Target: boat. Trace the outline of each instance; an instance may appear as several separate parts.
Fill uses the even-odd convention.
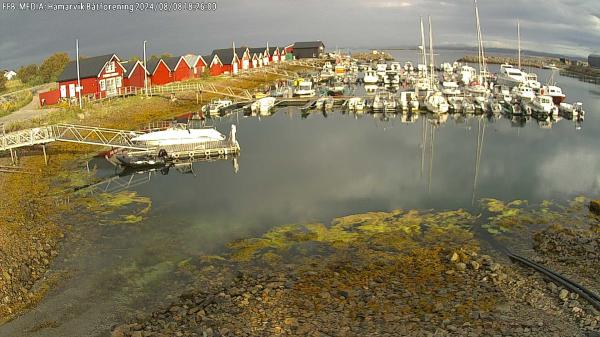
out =
[[[376,94],[376,93],[379,88],[377,85],[373,84],[368,84],[364,86],[365,91],[367,95],[372,95]]]
[[[251,111],[254,113],[260,113],[262,114],[267,113],[274,107],[276,99],[273,97],[265,97],[256,101],[251,104]]]
[[[346,67],[342,64],[337,64],[334,69],[335,75],[338,76],[344,76],[346,73]]]
[[[511,103],[513,99],[509,89],[506,87],[498,85],[493,86],[493,96],[495,100],[502,104],[503,103]]]
[[[535,93],[531,87],[524,85],[518,85],[520,86],[513,87],[511,91],[511,92],[517,99],[524,100],[531,100],[535,98]]]
[[[402,91],[404,92],[400,92],[399,101],[400,108],[403,110],[418,110],[419,108],[419,102],[417,96],[414,92],[408,91]]]
[[[382,80],[385,78],[387,69],[387,63],[378,63],[376,67],[376,73],[380,80]]]
[[[558,116],[558,108],[553,104],[552,97],[544,95],[538,95],[529,104],[533,112],[539,115],[546,116],[544,115],[553,116]]]
[[[345,87],[344,83],[335,81],[331,86],[330,85],[327,89],[328,94],[334,96],[338,96],[343,95],[346,87]]]
[[[399,74],[402,69],[402,67],[400,63],[398,62],[394,62],[390,63],[390,70],[388,70],[397,74]]]
[[[540,90],[540,94],[542,95],[546,95],[551,97],[554,104],[558,105],[563,102],[566,97],[566,95],[562,93],[562,89],[559,87],[555,85],[546,85],[548,86],[543,86]]]
[[[360,97],[353,97],[349,99],[348,99],[346,103],[347,108],[352,111],[362,111],[365,109],[366,103],[364,98]]]
[[[366,84],[374,84],[378,82],[379,80],[379,79],[376,72],[374,70],[370,69],[368,69],[365,73],[364,77],[363,78],[363,82]]]
[[[318,99],[317,100],[315,104],[316,109],[321,110],[330,110],[333,108],[334,104],[334,99],[331,97],[327,97],[329,96],[325,97],[321,97]]]
[[[147,146],[163,146],[204,143],[208,142],[221,141],[225,140],[225,136],[215,129],[211,127],[201,128],[190,128],[183,124],[177,124],[164,130],[149,132],[133,138],[131,140],[132,143],[143,144]]]
[[[448,103],[446,99],[440,91],[434,91],[427,96],[425,100],[425,105],[428,111],[435,113],[447,113],[449,109]]]
[[[406,72],[410,73],[414,71],[414,67],[412,63],[409,61],[405,62],[405,63],[403,67]]]
[[[566,118],[573,118],[578,117],[576,118],[583,117],[585,113],[583,109],[583,105],[581,102],[577,102],[572,104],[566,103],[560,103],[559,106],[559,112]]]
[[[525,74],[519,69],[515,68],[509,64],[502,64],[498,73],[497,78],[497,83],[503,86],[510,88],[526,83],[527,81]]]
[[[476,76],[476,70],[472,67],[467,65],[463,65],[460,69],[459,75],[461,83],[465,85],[467,85],[472,82],[472,81]]]
[[[294,92],[294,96],[303,97],[314,97],[316,93],[314,89],[312,87],[312,82],[308,81],[301,81],[303,82],[299,82],[298,86],[295,90]]]
[[[538,80],[538,77],[536,73],[531,72],[529,73],[525,73],[525,77],[526,79],[525,84],[535,90],[539,90],[541,88],[541,84]]]
[[[552,64],[543,64],[542,68],[545,69],[555,70],[559,70],[561,68],[558,68],[555,64],[551,63]]]
[[[226,99],[216,99],[218,100],[214,100],[207,105],[201,108],[203,112],[209,114],[216,114],[220,113],[221,110],[233,104],[234,103],[230,100]]]

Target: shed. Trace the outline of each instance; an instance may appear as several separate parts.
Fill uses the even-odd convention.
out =
[[[107,54],[99,56],[87,58],[80,58],[79,63],[79,67],[80,91],[83,96],[91,95],[97,98],[116,95],[120,93],[123,83],[123,74],[125,70],[116,54]],[[72,61],[67,64],[65,68],[58,78],[60,94],[60,98],[72,98],[78,96],[76,87],[78,78],[77,73],[77,61]]]
[[[307,58],[318,58],[323,54],[325,50],[325,46],[322,41],[310,41],[308,42],[295,42],[293,46],[293,52],[296,59]]]
[[[163,59],[153,59],[147,62],[147,70],[150,75],[150,83],[153,85],[162,85],[167,84],[172,82],[171,70],[167,65]]]
[[[132,87],[141,88],[145,87],[146,75],[149,79],[149,75],[145,69],[143,64],[140,60],[133,62],[130,61],[126,63],[122,63],[125,70],[124,75],[124,87]]]
[[[191,67],[183,56],[174,56],[176,57],[171,57],[164,60],[171,72],[172,81],[183,81],[191,78]]]

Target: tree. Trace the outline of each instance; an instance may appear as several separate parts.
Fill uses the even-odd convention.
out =
[[[44,83],[56,81],[70,60],[69,55],[65,52],[58,52],[45,59],[39,68],[38,73],[41,79]]]
[[[7,79],[4,75],[4,72],[0,71],[0,92],[5,90],[6,89],[6,85]]]
[[[160,59],[167,59],[173,57],[173,54],[169,53],[164,53],[160,55]]]
[[[35,64],[31,64],[29,65],[20,67],[17,71],[17,75],[19,79],[20,79],[22,83],[30,84],[34,84],[36,82],[40,80],[39,73],[38,75],[39,70],[37,65]]]
[[[129,61],[133,63],[134,63],[138,61],[142,61],[141,57],[137,55],[132,56],[129,60]]]

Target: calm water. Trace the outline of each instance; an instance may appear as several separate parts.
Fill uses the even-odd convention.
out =
[[[71,271],[72,276],[60,284],[35,310],[0,328],[1,336],[75,336],[103,334],[131,308],[145,303],[149,307],[163,300],[170,291],[177,293],[186,280],[174,280],[171,272],[179,261],[200,254],[214,254],[223,250],[224,244],[234,239],[258,235],[279,224],[330,220],[335,217],[353,213],[401,208],[446,209],[464,208],[478,211],[478,198],[525,199],[534,202],[549,199],[560,201],[576,195],[598,195],[600,191],[600,152],[596,150],[600,140],[600,87],[559,76],[557,81],[567,95],[567,101],[583,101],[586,112],[585,120],[579,131],[573,121],[563,120],[544,130],[532,118],[522,127],[515,127],[505,118],[492,121],[480,118],[457,120],[450,117],[447,122],[432,129],[428,124],[427,145],[422,146],[424,115],[413,123],[403,123],[399,117],[385,122],[368,115],[358,119],[351,115],[314,113],[304,120],[294,108],[279,109],[273,116],[261,118],[226,118],[215,123],[218,129],[227,133],[232,122],[238,124],[238,137],[242,150],[237,174],[231,160],[194,164],[194,174],[154,175],[150,181],[133,188],[141,195],[151,197],[153,205],[147,220],[140,224],[108,226],[90,229],[86,245],[59,267]],[[483,145],[478,170],[476,156],[478,131],[485,126]],[[59,326],[26,333],[22,332],[49,320],[55,320]],[[400,61],[411,60],[416,64],[417,52],[403,51],[394,53]],[[465,53],[459,51],[437,56],[436,63],[455,60]],[[543,83],[550,72],[536,70]],[[110,174],[109,166],[101,166],[100,174]]]

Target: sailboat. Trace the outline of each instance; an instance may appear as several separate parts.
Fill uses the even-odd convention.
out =
[[[429,35],[430,57],[430,79],[429,77],[430,85],[430,91],[428,95],[425,100],[425,105],[428,110],[433,113],[447,113],[449,109],[449,106],[445,96],[441,93],[437,87],[435,76],[433,46],[433,39],[431,17],[429,17]]]
[[[489,95],[489,91],[487,87],[487,77],[489,76],[485,59],[485,53],[483,45],[483,39],[480,22],[477,0],[474,0],[476,23],[476,28],[478,47],[478,59],[479,73],[476,80],[471,82],[466,88],[466,91],[472,96],[474,104],[484,111],[485,108],[485,104]]]

